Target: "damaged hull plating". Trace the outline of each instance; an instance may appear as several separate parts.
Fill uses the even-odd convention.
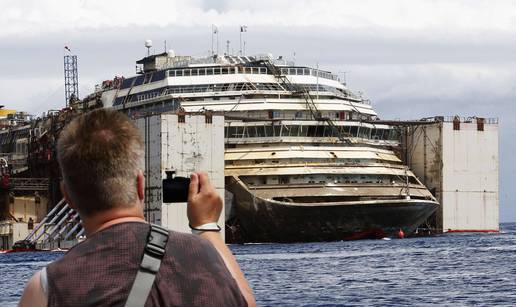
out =
[[[230,243],[251,242],[295,242],[328,241],[386,237],[393,236],[401,229],[407,233],[412,233],[439,207],[438,203],[432,200],[420,199],[394,199],[315,203],[292,202],[280,201],[258,197],[252,192],[239,180],[234,177],[229,177],[226,181],[226,189],[233,194],[234,202],[234,209],[238,218],[226,232],[226,238]]]

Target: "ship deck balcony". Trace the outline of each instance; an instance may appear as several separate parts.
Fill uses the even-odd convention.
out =
[[[407,174],[412,175],[413,173],[404,166],[400,164],[356,163],[313,163],[308,162],[304,163],[280,163],[260,164],[238,165],[225,165],[225,176],[242,175],[283,175],[326,174],[341,174],[386,175],[404,176]]]
[[[235,145],[258,144],[279,144],[283,143],[296,144],[344,144],[338,137],[286,137],[277,136],[279,137],[249,137],[229,138],[225,138],[225,143]],[[351,137],[349,139],[352,144],[361,144],[382,147],[398,147],[401,142],[393,140],[374,140],[365,138]]]

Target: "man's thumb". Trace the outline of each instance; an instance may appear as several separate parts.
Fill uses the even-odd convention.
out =
[[[197,174],[196,173],[192,173],[190,176],[190,180],[189,191],[188,199],[190,199],[199,192],[199,179]]]

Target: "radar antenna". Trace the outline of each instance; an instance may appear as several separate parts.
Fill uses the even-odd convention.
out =
[[[145,46],[147,49],[147,56],[150,56],[150,49],[152,46],[152,40],[149,39],[145,41]]]

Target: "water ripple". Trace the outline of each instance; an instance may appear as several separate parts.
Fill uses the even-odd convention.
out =
[[[422,306],[449,305],[516,306],[516,223],[502,224],[503,230],[502,234],[458,234],[399,240],[382,240],[293,244],[251,244],[230,246],[236,256],[254,291],[260,306]],[[35,271],[51,261],[60,257],[60,253],[21,253],[0,255],[0,306],[15,306],[26,282]]]

